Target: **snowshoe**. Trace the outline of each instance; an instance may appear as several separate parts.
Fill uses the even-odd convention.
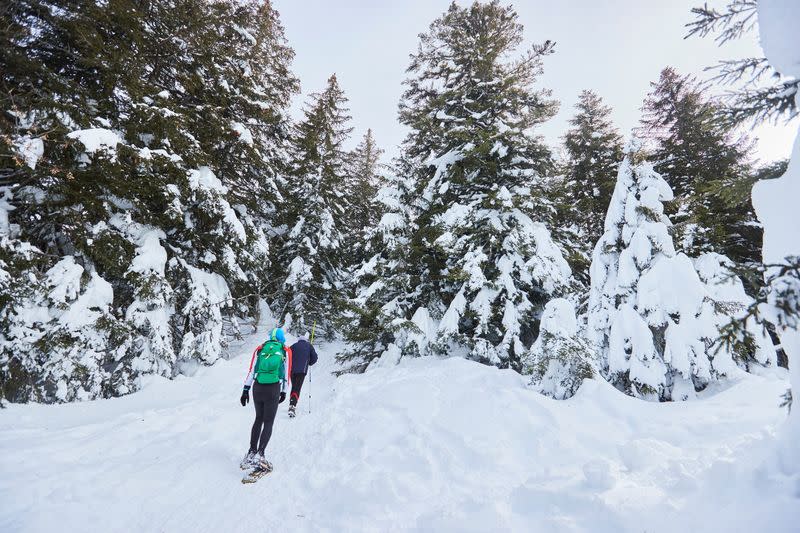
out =
[[[270,462],[266,461],[264,457],[260,455],[256,455],[254,462],[254,467],[243,477],[242,482],[244,484],[254,483],[264,476],[273,471],[273,467]]]
[[[263,477],[271,472],[273,470],[269,470],[260,468],[255,468],[249,472],[242,478],[241,482],[244,484],[251,484],[256,482]]]

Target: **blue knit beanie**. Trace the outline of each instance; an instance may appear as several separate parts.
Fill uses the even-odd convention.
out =
[[[281,343],[285,343],[285,336],[284,331],[280,328],[276,328],[271,331],[270,336],[270,340],[277,341]]]

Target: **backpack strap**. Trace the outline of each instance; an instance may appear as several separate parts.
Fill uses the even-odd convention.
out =
[[[254,376],[253,369],[255,363],[257,368],[257,358],[259,353],[263,346],[263,344],[257,347],[254,351],[250,362],[244,387],[244,391],[249,391],[253,376]]]

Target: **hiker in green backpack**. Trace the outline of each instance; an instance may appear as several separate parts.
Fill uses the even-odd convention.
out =
[[[285,336],[282,329],[276,328],[270,332],[269,340],[257,348],[251,359],[250,366],[240,401],[243,407],[249,402],[249,390],[253,387],[253,399],[256,415],[251,431],[249,450],[241,464],[242,469],[255,468],[271,471],[273,466],[264,458],[265,449],[271,437],[273,425],[279,404],[285,400],[286,373],[285,364],[287,350],[284,346]]]

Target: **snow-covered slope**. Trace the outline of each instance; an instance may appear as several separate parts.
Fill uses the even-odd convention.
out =
[[[199,370],[197,376],[170,381],[154,377],[140,392],[121,398],[63,405],[12,405],[0,413],[0,531],[235,531],[255,528],[261,531],[672,531],[747,531],[754,527],[789,532],[800,517],[800,510],[781,499],[788,490],[775,490],[752,468],[770,448],[775,427],[785,420],[785,410],[776,406],[786,387],[785,376],[749,376],[726,390],[697,402],[666,404],[644,402],[623,395],[602,381],[588,381],[570,401],[554,401],[526,388],[520,375],[458,358],[409,360],[398,366],[335,379],[329,375],[336,346],[324,346],[308,387],[314,398],[310,415],[306,393],[297,419],[289,420],[283,403],[267,453],[277,470],[254,485],[241,485],[238,462],[246,449],[253,408],[237,405],[250,348],[243,345],[241,357]]]

